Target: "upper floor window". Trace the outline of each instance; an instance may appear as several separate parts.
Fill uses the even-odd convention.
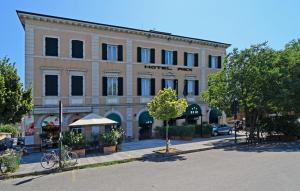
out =
[[[162,64],[173,65],[177,65],[177,51],[174,51],[162,50]]]
[[[194,91],[195,83],[194,82],[196,81],[192,80],[188,80],[187,83],[187,94],[190,95],[194,95],[195,92]]]
[[[102,46],[102,58],[103,60],[116,61],[123,61],[123,46],[121,45],[115,45],[107,44],[103,43]]]
[[[185,52],[184,55],[184,65],[190,67],[194,67],[198,66],[198,54],[196,53],[189,53]]]
[[[43,77],[45,77],[44,81],[45,83],[45,96],[58,96],[58,75],[47,74]]]
[[[45,37],[45,56],[58,56],[58,38],[52,37]]]
[[[137,78],[137,95],[140,96],[150,96],[155,95],[155,79],[153,78]]]
[[[150,79],[141,79],[141,95],[144,96],[150,96]]]
[[[84,53],[83,46],[83,41],[79,40],[72,40],[71,43],[71,54],[72,58],[81,58],[85,57],[82,55],[84,55],[83,51]]]
[[[83,76],[73,75],[71,77],[71,96],[83,96]]]
[[[190,96],[199,95],[199,81],[197,80],[184,80],[184,90],[183,95],[186,96]]]
[[[221,56],[215,56],[209,55],[209,68],[214,68],[212,69],[221,68]]]
[[[103,96],[122,96],[123,94],[123,78],[121,77],[103,77]]]
[[[148,48],[145,48],[137,47],[137,62],[148,64],[149,63],[155,63],[155,49],[151,48],[152,49]]]

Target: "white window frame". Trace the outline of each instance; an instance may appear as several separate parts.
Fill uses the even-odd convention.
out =
[[[72,97],[84,97],[85,95],[85,72],[74,71],[70,71],[69,78],[69,96]],[[72,93],[72,76],[82,76],[83,78],[83,95],[81,96],[73,96]]]
[[[218,67],[218,56],[211,56],[211,68],[213,69],[217,69]]]
[[[149,78],[141,78],[141,96],[143,96],[147,97],[151,96],[151,79]]]
[[[187,66],[190,67],[194,67],[195,63],[194,56],[195,58],[194,53],[187,53]]]
[[[174,90],[174,80],[172,79],[165,79],[165,88],[170,88]],[[168,87],[168,85],[171,85],[171,87]]]
[[[42,87],[43,91],[43,97],[50,97],[48,98],[55,97],[59,97],[60,95],[61,84],[60,80],[61,76],[61,72],[56,70],[44,70],[43,73],[43,89]],[[58,77],[58,95],[56,96],[46,96],[45,93],[46,89],[45,84],[45,76],[47,75],[57,75]]]
[[[173,51],[165,50],[165,64],[168,65],[173,65]]]
[[[43,56],[47,57],[51,57],[55,58],[60,57],[60,37],[55,35],[44,35],[43,38]],[[47,36],[49,38],[57,38],[58,40],[58,56],[46,56],[46,40]]]
[[[107,96],[118,96],[118,77],[114,77],[111,76],[107,77]],[[112,90],[112,94],[110,94],[109,87],[110,89],[109,85],[110,83],[114,83],[115,80],[116,85],[116,89],[115,93],[113,88]]]
[[[107,44],[107,60],[110,61],[118,61],[118,45]],[[115,50],[116,52],[114,53],[109,50]]]
[[[151,56],[151,52],[149,48],[141,48],[141,63],[145,63],[146,64],[150,63]]]
[[[85,59],[85,40],[78,38],[72,38],[71,40],[70,38],[69,45],[70,45],[69,48],[69,57],[73,59],[79,59],[80,60]],[[83,58],[73,58],[72,55],[72,42],[73,40],[82,41],[83,43]]]
[[[187,80],[187,85],[186,89],[187,87],[187,92],[188,96],[194,96],[195,94],[194,90],[195,92],[195,80]]]

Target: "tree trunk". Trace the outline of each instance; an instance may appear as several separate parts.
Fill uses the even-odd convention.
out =
[[[169,126],[169,122],[167,119],[166,123],[167,121],[166,128],[166,153],[169,153],[169,143],[168,130]]]

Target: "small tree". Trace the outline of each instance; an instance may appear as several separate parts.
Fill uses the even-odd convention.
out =
[[[182,99],[178,99],[175,91],[170,88],[165,88],[164,90],[160,90],[158,94],[154,97],[152,99],[148,104],[148,109],[151,116],[156,119],[166,121],[166,152],[169,152],[169,144],[168,131],[169,125],[168,123],[170,119],[173,119],[178,117],[182,115],[183,112],[185,112],[187,105],[186,99],[180,98]]]

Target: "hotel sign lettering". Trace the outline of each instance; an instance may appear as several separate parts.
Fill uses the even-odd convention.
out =
[[[144,68],[153,69],[169,70],[173,70],[171,67],[167,66],[155,66],[145,65]],[[177,70],[180,71],[192,71],[192,68],[177,67]]]

